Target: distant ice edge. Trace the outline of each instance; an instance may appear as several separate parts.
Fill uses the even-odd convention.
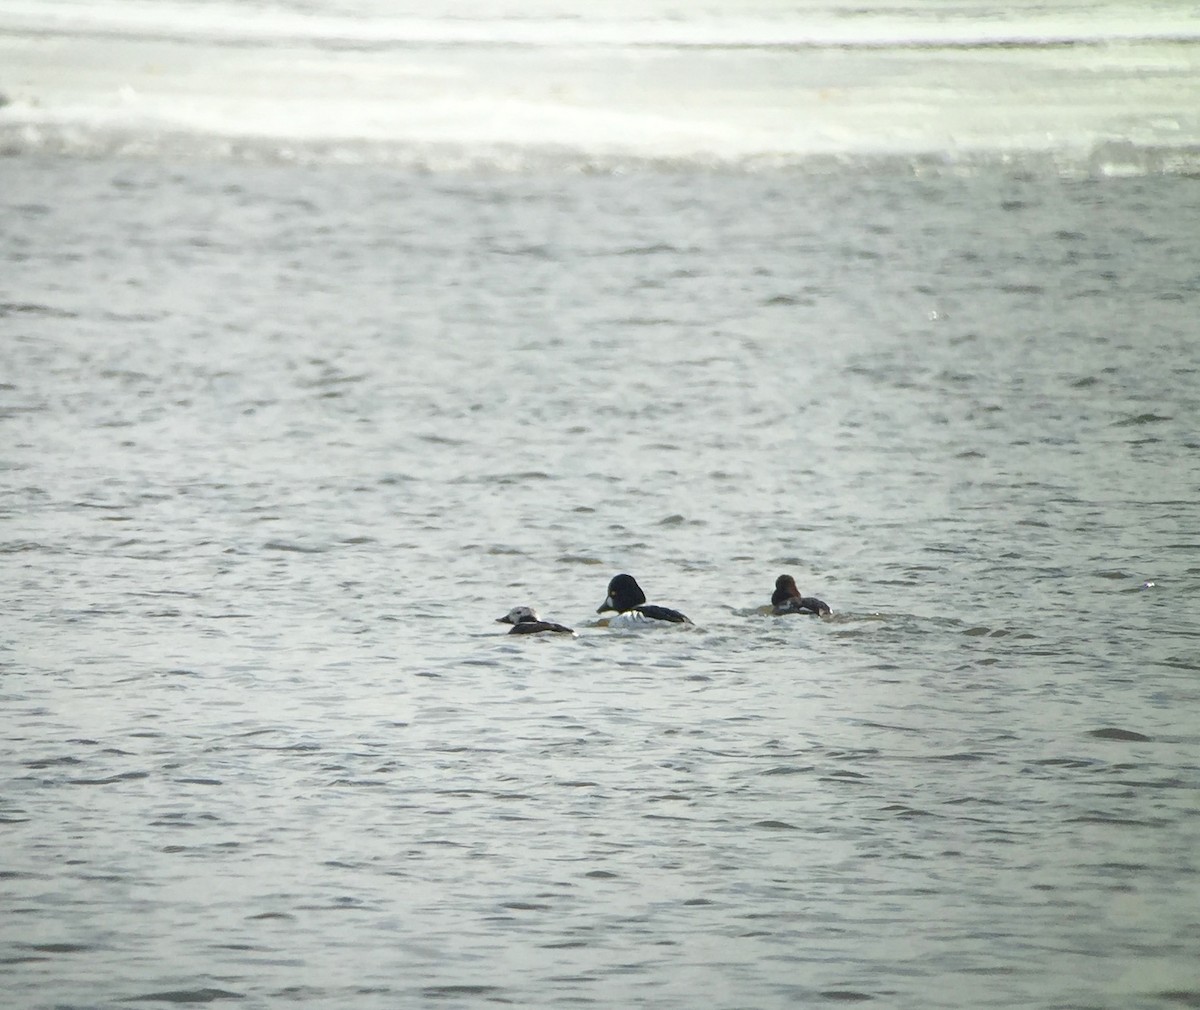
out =
[[[782,172],[834,174],[858,171],[888,171],[921,176],[953,176],[998,169],[1085,178],[1128,177],[1159,175],[1200,176],[1200,144],[1142,145],[1123,139],[1103,140],[1081,150],[980,149],[947,151],[811,152],[764,152],[726,157],[710,152],[664,155],[634,152],[586,150],[565,145],[489,145],[429,144],[397,140],[386,141],[236,137],[182,131],[106,128],[73,124],[0,123],[0,157],[50,156],[67,158],[221,162],[267,164],[392,166],[403,170],[433,173],[461,172],[615,174],[645,171]]]

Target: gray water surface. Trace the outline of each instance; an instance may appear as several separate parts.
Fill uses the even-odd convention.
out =
[[[13,1008],[223,1003],[253,1007],[551,1006],[776,1008],[856,1001],[907,1007],[1175,1007],[1200,1003],[1200,722],[1195,604],[1200,586],[1197,180],[1181,176],[1067,181],[1018,173],[916,179],[895,173],[419,174],[387,169],[24,159],[4,162],[0,251],[0,689],[3,699],[0,984]],[[697,624],[643,635],[604,629],[594,612],[619,570]],[[781,572],[834,606],[833,619],[773,618],[762,607]],[[578,629],[577,639],[508,638],[493,619],[521,603]]]

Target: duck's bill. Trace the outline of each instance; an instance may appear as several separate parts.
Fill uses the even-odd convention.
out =
[[[612,597],[610,594],[601,606],[597,608],[597,613],[602,613],[606,611],[613,611],[616,609],[613,603]]]

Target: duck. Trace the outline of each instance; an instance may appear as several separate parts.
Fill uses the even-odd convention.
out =
[[[496,619],[496,623],[505,623],[513,625],[508,634],[528,634],[551,633],[575,635],[574,630],[561,624],[543,621],[537,611],[527,606],[519,606],[512,609],[505,615]]]
[[[624,573],[613,576],[608,585],[606,598],[596,612],[617,611],[617,617],[610,619],[609,627],[629,627],[674,624],[694,624],[689,618],[677,610],[660,606],[647,604],[645,594],[633,576]]]
[[[832,612],[830,607],[824,602],[814,597],[806,597],[802,596],[792,575],[783,574],[777,578],[771,600],[773,613],[777,615],[796,613],[818,616],[829,616]]]

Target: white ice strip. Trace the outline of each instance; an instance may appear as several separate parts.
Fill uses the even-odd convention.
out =
[[[466,45],[744,48],[842,47],[980,47],[1019,45],[1083,45],[1138,41],[1200,41],[1200,18],[1184,4],[1133,8],[1127,3],[1015,3],[996,6],[931,1],[925,4],[826,2],[771,2],[692,5],[682,17],[678,5],[662,0],[595,5],[585,10],[562,1],[475,3],[393,3],[383,0],[289,5],[285,3],[198,3],[185,0],[108,0],[1,0],[0,23],[7,32],[40,32],[234,42],[305,42],[318,45]]]

